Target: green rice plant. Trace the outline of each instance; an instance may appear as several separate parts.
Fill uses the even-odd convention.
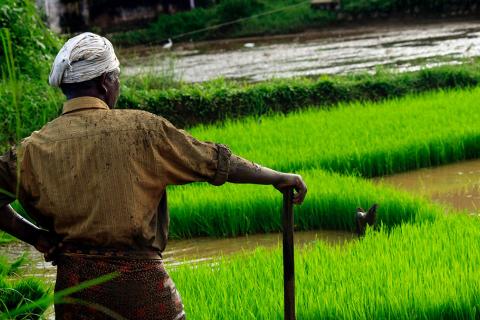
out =
[[[37,305],[26,311],[7,317],[9,311],[13,310],[32,303],[34,301],[43,299],[48,296],[49,293],[42,281],[38,279],[27,277],[12,282],[0,278],[0,319],[39,319],[49,305]]]
[[[169,53],[159,56],[161,57],[153,56],[151,60],[146,61],[146,65],[137,76],[127,76],[122,79],[124,86],[131,90],[164,90],[172,88],[180,88],[183,84],[181,79],[182,75],[178,73],[175,66],[176,64],[176,59],[175,55]]]
[[[4,232],[0,232],[0,246],[6,244],[10,243],[16,240],[15,239],[13,236],[12,236]]]
[[[20,281],[14,288],[9,287],[7,282],[0,280],[0,303],[4,301],[8,302],[12,301],[14,302],[9,304],[3,303],[3,311],[0,305],[0,319],[36,319],[53,303],[59,304],[68,303],[74,303],[83,304],[87,303],[69,296],[85,289],[110,281],[120,274],[115,272],[104,275],[95,279],[85,281],[75,286],[59,291],[52,295],[46,292],[42,295],[37,295],[33,300],[26,300],[25,297],[34,296],[31,292],[25,291],[43,287],[37,280],[28,278]],[[104,306],[92,304],[87,304],[92,308],[97,309],[114,319],[124,319]],[[2,285],[4,289],[2,291]]]
[[[27,259],[27,254],[25,253],[13,262],[10,262],[6,257],[2,256],[0,256],[0,277],[3,277],[10,276],[18,272],[20,267],[26,263]]]
[[[46,298],[49,294],[49,286],[45,285],[42,280],[29,277],[23,277],[19,268],[27,262],[27,255],[26,253],[11,263],[6,257],[0,256],[0,319],[4,319],[7,314],[12,310],[25,306],[33,301]],[[45,311],[48,305],[38,305],[7,318],[10,319],[38,319]]]
[[[258,163],[282,171],[294,171],[315,169],[319,168],[334,172],[359,174],[364,177],[374,177],[478,157],[480,153],[480,131],[478,125],[480,118],[480,110],[478,102],[480,98],[480,89],[442,91],[389,100],[379,103],[361,103],[341,104],[336,109],[324,110],[313,109],[297,113],[258,118],[250,118],[243,121],[229,121],[223,125],[211,126],[198,126],[192,129],[191,133],[198,138],[227,144],[233,152]]]
[[[171,211],[170,238],[189,238],[199,236],[229,237],[247,234],[277,232],[281,230],[281,213],[282,195],[275,188],[268,186],[228,184],[219,188],[200,184],[176,187],[169,193],[169,203]],[[313,230],[317,229],[340,230],[354,230],[354,217],[357,207],[368,207],[375,203],[379,203],[378,216],[379,223],[389,227],[406,222],[418,222],[434,220],[439,210],[425,199],[414,197],[407,193],[384,186],[378,186],[369,181],[352,176],[343,176],[319,170],[314,170],[301,173],[310,189],[305,203],[295,208],[295,230]]]
[[[296,306],[298,319],[479,319],[480,279],[477,274],[480,261],[480,252],[477,245],[480,240],[480,219],[463,216],[450,216],[421,224],[404,224],[389,231],[367,232],[365,239],[335,246],[320,242],[304,249],[295,250]],[[192,266],[185,265],[172,269],[170,273],[182,295],[188,317],[192,319],[281,319],[283,312],[283,277],[281,248],[274,250],[258,249],[254,254],[243,254],[205,264]]]

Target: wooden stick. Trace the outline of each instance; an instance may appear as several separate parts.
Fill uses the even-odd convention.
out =
[[[284,275],[284,320],[295,320],[295,306],[294,283],[295,285],[294,276],[294,243],[293,239],[294,231],[293,198],[293,189],[289,189],[283,192],[283,214],[282,218],[283,228],[283,253]]]

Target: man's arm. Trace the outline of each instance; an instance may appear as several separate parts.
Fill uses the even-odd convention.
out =
[[[46,253],[54,246],[55,242],[51,233],[45,230],[39,228],[21,216],[9,205],[5,205],[0,208],[0,230],[6,232],[22,241],[23,241],[33,246],[42,253]]]
[[[283,173],[259,165],[233,154],[230,159],[230,164],[227,181],[234,183],[248,183],[257,184],[272,185],[278,190],[282,191],[288,188],[293,188],[297,191],[294,197],[294,204],[301,204],[306,196],[307,190],[307,186],[300,175]]]

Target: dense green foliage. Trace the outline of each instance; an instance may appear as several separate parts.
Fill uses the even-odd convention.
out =
[[[15,144],[21,139],[40,127],[57,114],[59,106],[59,93],[47,86],[47,80],[50,63],[57,52],[60,44],[58,38],[47,29],[36,13],[34,2],[30,0],[0,0],[0,112],[2,116],[0,123],[0,151],[4,151],[8,145]]]
[[[450,216],[431,223],[417,224],[404,224],[389,231],[370,233],[364,239],[336,247],[320,242],[304,250],[296,250],[295,265],[297,319],[479,319],[480,278],[478,277],[480,229],[480,219],[461,216]],[[188,316],[195,319],[282,319],[283,303],[282,253],[279,248],[273,251],[260,250],[256,252],[193,267],[188,264],[169,271],[182,295]]]
[[[472,0],[424,0],[420,1],[412,0],[342,0],[342,11],[350,13],[358,14],[381,13],[397,14],[402,13],[413,13],[417,14],[422,13],[440,13],[463,12],[471,10],[476,7],[478,1]]]
[[[25,277],[19,277],[20,272],[19,267],[26,262],[25,256],[20,257],[18,260],[11,263],[5,258],[0,256],[0,318],[3,318],[2,313],[13,310],[29,304],[33,301],[39,300],[46,297],[49,291],[39,278],[37,279]],[[13,319],[38,319],[45,311],[47,305],[39,305],[28,310],[19,314]]]
[[[24,81],[22,80],[14,84],[0,83],[0,112],[3,116],[0,120],[0,151],[5,150],[6,146],[14,144],[19,138],[29,136],[32,131],[40,129],[43,125],[58,115],[62,106],[63,96],[60,91],[50,87],[45,83],[37,81]],[[13,96],[11,91],[17,92],[16,103]],[[17,107],[18,109],[19,122],[17,122]]]
[[[37,14],[33,0],[0,0],[0,28],[5,28],[9,29],[11,37],[11,45],[14,49],[15,58],[21,75],[35,80],[39,79],[39,75],[45,75],[49,69],[49,63],[58,50],[60,44],[58,38],[48,29],[45,26]],[[2,46],[0,46],[0,65],[4,66],[5,52]],[[3,77],[5,76],[2,71]]]
[[[282,0],[278,1],[256,0],[221,0],[218,5],[206,9],[200,8],[187,12],[183,12],[172,15],[164,15],[144,29],[134,30],[113,35],[113,39],[116,44],[128,45],[157,43],[172,38],[184,41],[191,39],[198,39],[277,34],[302,31],[303,30],[354,18],[375,18],[379,16],[404,15],[429,15],[434,17],[440,14],[448,15],[452,14],[467,14],[476,12],[477,4],[475,0],[428,0],[424,1],[402,0],[341,0],[341,11],[324,11],[312,9],[309,1],[301,0]],[[234,24],[222,25],[239,19],[242,19]]]
[[[129,108],[142,109],[163,116],[179,127],[188,127],[201,123],[209,123],[248,116],[259,116],[278,112],[287,113],[313,105],[320,107],[328,107],[340,102],[359,100],[378,100],[401,96],[411,93],[415,93],[438,89],[455,88],[462,88],[477,85],[480,81],[480,73],[479,64],[452,67],[448,66],[401,74],[381,72],[375,75],[337,76],[303,79],[297,79],[277,80],[253,84],[236,85],[230,82],[220,80],[205,83],[184,85],[180,87],[166,90],[154,88],[156,82],[151,80],[147,82],[128,79],[122,89],[122,93],[118,104],[118,108]],[[152,84],[147,88],[141,86]]]
[[[181,40],[215,38],[261,34],[272,34],[282,32],[300,31],[307,26],[313,27],[322,25],[334,19],[334,15],[326,12],[312,10],[308,2],[304,0],[284,0],[278,1],[256,0],[221,0],[218,5],[207,9],[199,8],[191,11],[178,13],[173,15],[162,15],[146,29],[135,30],[114,34],[112,38],[114,43],[121,45],[146,44],[164,41],[170,38]],[[224,25],[223,24],[272,11],[276,11],[287,6],[287,10],[282,10],[270,15],[264,15],[250,19],[240,21],[239,23]]]

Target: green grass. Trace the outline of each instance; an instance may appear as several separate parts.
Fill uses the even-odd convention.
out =
[[[296,251],[295,263],[297,319],[479,319],[480,280],[477,269],[480,262],[480,251],[477,244],[480,240],[480,220],[462,216],[452,216],[430,223],[401,225],[388,232],[368,233],[365,239],[336,247],[320,242],[305,249]],[[281,319],[283,314],[283,275],[281,250],[259,250],[252,254],[238,255],[232,258],[194,266],[185,265],[169,271],[181,293],[190,319]]]
[[[270,186],[240,185],[229,184],[218,188],[201,184],[175,187],[169,195],[169,202],[171,214],[170,238],[187,238],[199,236],[229,237],[247,234],[277,232],[281,230],[281,216],[282,194]],[[302,173],[309,189],[306,201],[303,205],[296,207],[295,216],[295,230],[313,230],[317,229],[342,230],[354,231],[354,216],[357,207],[369,207],[374,203],[380,204],[378,211],[378,222],[386,227],[390,227],[407,222],[433,221],[437,216],[431,212],[437,212],[434,205],[429,205],[427,199],[415,198],[407,193],[384,186],[379,186],[363,179],[332,174],[319,170]]]
[[[425,0],[420,2],[408,0],[345,0],[341,1],[340,15],[336,12],[316,10],[311,8],[310,1],[300,0],[279,0],[275,1],[259,0],[221,0],[218,5],[207,8],[200,8],[186,12],[182,12],[172,15],[162,15],[155,21],[145,28],[116,33],[112,36],[115,43],[123,45],[142,45],[156,43],[172,38],[182,41],[220,38],[278,34],[296,32],[354,19],[362,20],[401,15],[414,16],[419,15],[436,17],[440,14],[449,15],[453,12],[469,13],[476,12],[472,8],[475,0],[463,0],[459,1],[445,0]],[[243,19],[235,23],[226,26],[216,27],[216,26],[238,20]]]
[[[480,153],[480,131],[478,125],[480,118],[479,105],[480,93],[480,89],[443,91],[398,99],[393,99],[379,103],[358,103],[342,104],[335,109],[325,110],[312,109],[286,116],[282,115],[232,122],[217,126],[199,126],[192,129],[191,133],[200,139],[228,144],[233,152],[254,161],[272,168],[284,171],[299,171],[319,168],[344,173],[357,173],[365,177],[372,177],[478,157]]]
[[[27,262],[26,256],[24,255],[12,263],[5,258],[0,256],[0,318],[3,319],[5,314],[10,311],[30,305],[35,301],[47,298],[50,291],[47,285],[40,279],[23,276],[19,267]],[[22,312],[20,312],[14,317],[10,317],[7,319],[38,319],[47,309],[48,305],[43,304],[41,305],[35,305]]]
[[[354,209],[359,206],[367,207],[375,203],[380,203],[379,219],[387,226],[392,226],[408,221],[414,221],[420,216],[430,216],[417,210],[425,206],[401,192],[384,187],[379,187],[359,178],[330,174],[324,170],[370,177],[478,157],[480,150],[479,109],[480,88],[471,90],[440,92],[377,103],[344,105],[331,110],[311,110],[287,116],[276,116],[229,123],[219,127],[211,126],[193,128],[192,133],[201,139],[227,143],[235,153],[272,168],[288,172],[298,172],[303,175],[309,188],[306,203],[297,209],[297,230],[325,229],[352,230]],[[219,188],[202,184],[172,188],[170,193],[171,221],[171,236],[178,238],[201,236],[212,236],[223,237],[280,230],[280,213],[281,195],[271,187],[259,186],[229,185]]]

